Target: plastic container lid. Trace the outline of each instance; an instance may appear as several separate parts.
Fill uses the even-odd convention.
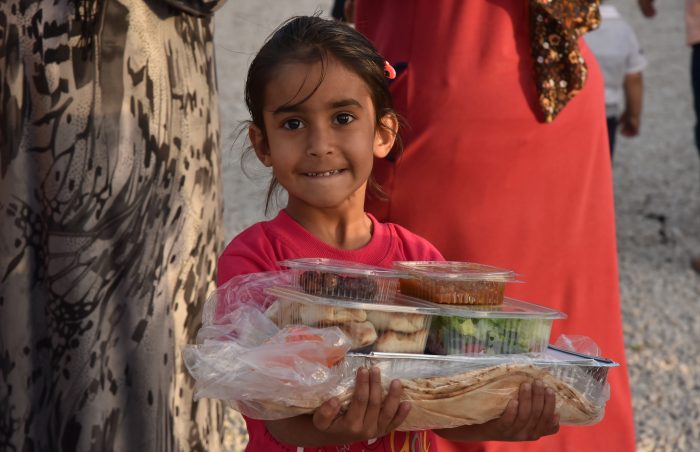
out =
[[[572,363],[581,366],[586,366],[586,365],[598,367],[618,367],[619,363],[604,357],[588,355],[559,348],[549,344],[546,354],[554,359],[560,362]]]
[[[339,299],[335,298],[312,295],[301,291],[291,287],[273,287],[265,289],[265,293],[286,301],[290,301],[304,303],[346,308],[347,309],[358,309],[378,311],[430,315],[435,315],[439,313],[439,308],[433,306],[433,304],[397,293],[396,295],[380,302],[371,301]]]
[[[289,259],[278,262],[279,265],[297,270],[307,270],[346,274],[360,276],[367,276],[383,278],[397,278],[399,275],[395,270],[372,266],[349,261],[324,258],[301,258],[297,259]]]
[[[433,307],[439,310],[438,315],[468,318],[503,318],[526,319],[563,319],[568,317],[565,313],[550,308],[506,297],[502,304],[494,305],[448,305],[419,300],[427,306]],[[420,301],[412,297],[408,297],[418,301]]]
[[[366,357],[370,358],[408,360],[421,360],[427,362],[438,363],[442,362],[461,363],[466,365],[483,366],[520,362],[543,366],[548,365],[572,365],[584,367],[603,367],[610,368],[619,367],[619,363],[603,357],[595,357],[559,349],[550,345],[545,352],[533,354],[480,355],[476,356],[454,355],[440,355],[418,354],[373,352],[368,354],[348,353],[348,357]]]
[[[412,276],[424,277],[449,281],[475,281],[516,282],[516,273],[509,270],[476,263],[452,261],[397,261],[393,263],[394,268]]]

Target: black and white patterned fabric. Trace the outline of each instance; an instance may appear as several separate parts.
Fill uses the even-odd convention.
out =
[[[222,244],[219,130],[212,15],[219,1],[97,0],[4,0],[0,2],[0,451],[216,451],[220,445],[221,405],[206,400],[192,401],[192,382],[184,369],[179,346],[192,340],[200,322],[198,314],[208,292],[214,289],[216,256]]]

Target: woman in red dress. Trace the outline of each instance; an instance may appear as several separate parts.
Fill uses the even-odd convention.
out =
[[[486,443],[473,446],[472,450],[516,450],[634,451],[634,426],[625,358],[619,298],[613,196],[601,73],[586,46],[579,39],[580,50],[588,68],[587,81],[551,122],[545,123],[535,77],[533,50],[545,51],[561,37],[549,35],[539,42],[533,39],[529,27],[543,17],[532,13],[526,0],[470,1],[388,0],[357,2],[355,18],[356,28],[370,37],[388,61],[403,68],[392,87],[396,108],[408,124],[403,155],[394,162],[379,160],[375,163],[375,176],[390,196],[390,202],[370,200],[368,207],[380,220],[401,224],[434,243],[447,259],[473,261],[514,269],[526,283],[511,285],[508,295],[567,312],[568,319],[555,322],[551,340],[563,333],[589,336],[599,345],[603,354],[623,364],[610,372],[611,396],[603,421],[592,427],[562,427],[561,433],[529,443]],[[560,86],[566,88],[565,80],[543,80]],[[451,450],[447,442],[440,449]]]

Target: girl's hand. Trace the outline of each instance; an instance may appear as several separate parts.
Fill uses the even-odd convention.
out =
[[[558,432],[559,428],[558,416],[554,414],[556,397],[553,391],[545,386],[539,379],[532,383],[524,383],[520,386],[517,400],[511,400],[500,418],[482,424],[459,427],[451,429],[436,430],[437,434],[447,439],[459,441],[531,441],[536,440],[543,436],[550,435]]]
[[[532,383],[524,383],[520,386],[518,400],[511,400],[507,406],[502,416],[483,425],[487,429],[492,430],[494,434],[492,439],[504,441],[531,441],[536,440],[543,436],[550,435],[558,432],[559,428],[558,416],[554,414],[555,408],[556,396],[550,388],[546,388],[540,379]]]
[[[313,413],[313,424],[318,430],[334,436],[338,440],[338,444],[346,444],[381,437],[394,430],[404,421],[410,410],[410,402],[400,402],[402,390],[401,383],[397,380],[392,381],[386,398],[382,399],[381,374],[378,368],[374,367],[369,370],[365,368],[360,368],[357,373],[354,393],[347,411],[338,417],[341,406],[337,398],[329,399]]]

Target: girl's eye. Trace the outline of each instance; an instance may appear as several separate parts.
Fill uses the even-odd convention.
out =
[[[351,114],[347,113],[341,113],[335,116],[335,122],[339,124],[344,125],[348,124],[355,120],[354,119],[354,118]]]
[[[304,127],[304,125],[302,121],[298,119],[289,119],[282,124],[285,129],[294,130],[300,129]]]

